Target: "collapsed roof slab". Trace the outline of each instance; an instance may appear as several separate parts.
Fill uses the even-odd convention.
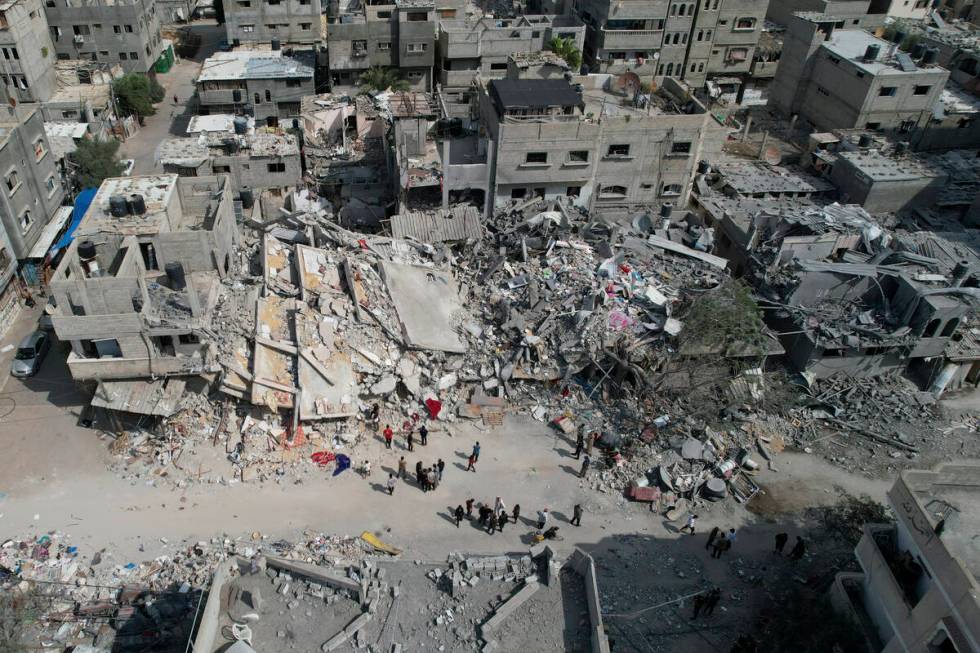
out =
[[[341,336],[336,330],[336,320],[322,316],[310,310],[303,310],[294,314],[296,335],[298,343],[299,419],[303,421],[344,418],[357,415],[357,399],[359,390],[349,353],[338,350],[334,345]]]
[[[460,317],[464,311],[455,281],[447,271],[427,267],[398,264],[382,260],[379,270],[396,310],[405,342],[409,347],[457,353],[465,353],[468,349],[452,324],[461,322]]]

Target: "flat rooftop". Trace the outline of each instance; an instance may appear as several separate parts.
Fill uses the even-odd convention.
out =
[[[226,80],[288,78],[313,78],[314,73],[312,52],[294,52],[287,57],[281,50],[243,50],[245,51],[218,52],[204,61],[197,82]]]
[[[860,172],[873,181],[886,181],[919,180],[923,178],[943,176],[944,172],[936,166],[920,158],[906,155],[900,156],[894,156],[875,150],[839,152],[839,159],[847,162]]]
[[[234,120],[237,116],[230,114],[213,114],[209,115],[200,115],[191,117],[187,128],[187,133],[192,134],[196,134],[202,132],[234,132]],[[248,131],[254,130],[255,122],[253,117],[247,117]]]
[[[579,106],[582,102],[582,95],[564,78],[557,79],[500,79],[489,81],[490,94],[497,106],[505,110],[526,109],[531,109],[543,107],[558,107]]]
[[[740,162],[719,165],[717,167],[727,185],[741,195],[751,195],[761,193],[799,193],[812,194],[833,191],[834,185],[824,179],[783,167],[773,166],[760,162]]]
[[[78,236],[102,233],[157,233],[175,230],[167,210],[173,199],[178,179],[177,174],[161,174],[130,177],[109,178],[103,181],[77,230]],[[110,214],[110,196],[122,196],[128,199],[135,194],[143,197],[147,210],[141,215],[130,215],[115,217]]]
[[[878,38],[863,30],[846,30],[834,30],[829,39],[823,43],[822,47],[835,56],[841,59],[845,59],[864,71],[873,75],[906,75],[912,73],[921,73],[926,71],[945,72],[940,66],[921,67],[908,59],[911,64],[910,70],[903,70],[895,54],[891,54],[894,44]],[[878,46],[879,50],[876,60],[870,61],[865,59],[866,50],[872,45]]]

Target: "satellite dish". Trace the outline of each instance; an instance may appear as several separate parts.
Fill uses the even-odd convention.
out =
[[[767,163],[771,165],[778,165],[781,161],[782,158],[781,153],[778,148],[774,147],[768,147],[763,156],[763,160]]]
[[[640,77],[634,72],[628,71],[615,77],[612,83],[612,92],[624,95],[631,96],[638,92],[641,84]]]

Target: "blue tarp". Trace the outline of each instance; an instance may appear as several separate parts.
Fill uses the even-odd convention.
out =
[[[53,256],[61,249],[69,246],[73,239],[73,234],[87,211],[97,191],[97,188],[88,188],[81,191],[77,196],[74,204],[72,218],[64,234],[52,247],[48,253]]]

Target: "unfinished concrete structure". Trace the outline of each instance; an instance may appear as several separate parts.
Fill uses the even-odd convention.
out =
[[[113,134],[116,118],[111,85],[113,80],[124,73],[119,65],[102,64],[84,61],[58,61],[55,66],[57,77],[56,90],[40,105],[46,121],[68,121],[85,123],[88,131],[94,138],[106,138]]]
[[[189,178],[168,174],[106,179],[100,187],[49,285],[58,307],[52,321],[60,340],[72,343],[67,365],[75,380],[124,381],[147,381],[163,377],[201,375],[217,369],[211,344],[211,320],[222,278],[229,273],[237,237],[231,185],[226,176]]]
[[[679,78],[696,88],[715,76],[741,77],[749,72],[770,0],[707,0],[703,2],[677,2],[673,0],[658,0],[654,2],[602,0],[587,0],[576,5],[576,12],[589,27],[584,53],[591,72],[617,74],[632,72],[645,79]]]
[[[302,177],[302,169],[298,139],[293,135],[269,128],[262,128],[245,134],[210,132],[203,132],[196,137],[169,139],[162,142],[157,151],[157,160],[165,172],[178,174],[183,177],[205,177],[221,174],[230,174],[233,189],[237,191],[246,188],[258,190],[276,188],[285,190],[296,185]]]
[[[980,36],[970,24],[911,20],[896,20],[890,30],[891,35],[900,32],[906,35],[906,42],[921,42],[926,46],[937,50],[939,64],[950,71],[950,79],[971,93],[976,94],[980,91]]]
[[[215,113],[250,114],[258,122],[264,122],[269,126],[278,126],[278,120],[299,117],[301,97],[314,93],[313,53],[309,51],[294,51],[288,54],[279,49],[260,49],[217,53],[205,60],[196,82],[201,114]]]
[[[621,87],[616,77],[599,75],[572,78],[582,89],[564,79],[503,79],[481,84],[480,116],[493,144],[491,164],[492,203],[499,206],[517,198],[569,196],[576,205],[594,208],[686,204],[697,160],[711,157],[710,146],[720,147],[721,139],[712,131],[716,126],[703,106],[694,99],[683,85],[669,79],[655,95],[645,95],[633,86]]]
[[[548,42],[553,38],[570,39],[580,52],[584,47],[586,27],[578,17],[573,15],[526,15],[511,19],[482,16],[460,20],[441,20],[439,24],[439,65],[438,82],[447,101],[467,107],[472,84],[477,73],[484,80],[507,77],[508,59],[516,53],[537,53],[545,50]]]
[[[55,90],[54,47],[40,0],[9,0],[0,6],[0,77],[7,88],[7,93],[19,102],[37,102],[47,100]]]
[[[861,30],[837,29],[838,18],[819,14],[796,14],[788,25],[780,65],[770,90],[770,104],[787,116],[799,116],[820,130],[857,127],[895,131],[906,133],[926,125],[932,118],[934,109],[949,75],[948,71],[938,66],[932,55],[923,55],[918,63],[891,43],[879,39]]]
[[[359,76],[372,66],[397,68],[399,73],[414,89],[432,90],[432,78],[435,55],[436,8],[431,0],[394,0],[390,2],[361,2],[357,0],[331,0],[328,10],[327,41],[331,91],[357,88]]]
[[[980,528],[980,512],[977,507],[980,496],[980,461],[965,460],[941,464],[930,470],[903,470],[887,494],[887,500],[896,519],[894,524],[865,524],[862,537],[854,552],[862,572],[844,572],[837,575],[830,594],[835,607],[868,631],[869,639],[885,653],[908,653],[963,652],[980,650],[980,554],[975,544],[976,535]]]
[[[149,72],[164,49],[160,33],[160,21],[153,0],[46,0],[44,9],[58,59],[79,59],[120,64],[126,72]]]
[[[228,42],[236,45],[241,44],[245,45],[271,42],[276,40],[283,44],[311,46],[322,40],[321,0],[229,0],[225,5],[225,26]]]

